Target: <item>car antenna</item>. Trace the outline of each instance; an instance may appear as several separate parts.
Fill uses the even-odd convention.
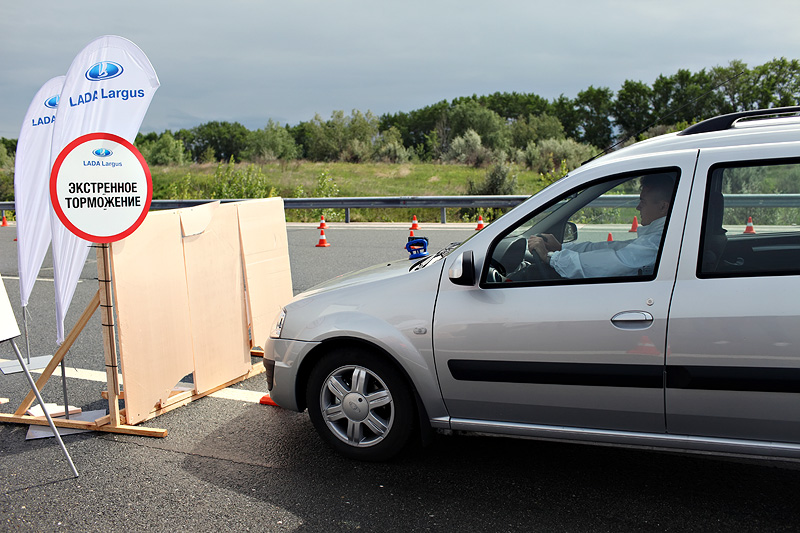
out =
[[[725,85],[744,74],[745,70],[744,69],[724,80],[707,91],[667,114],[658,117],[648,125],[635,133],[628,135],[622,139],[611,145],[598,154],[583,162],[583,166],[608,153],[621,144],[625,143],[632,138],[637,137],[654,126],[661,123],[665,119],[677,113],[687,107],[704,98],[721,87]]]

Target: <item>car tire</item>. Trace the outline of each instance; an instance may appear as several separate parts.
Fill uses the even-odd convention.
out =
[[[396,456],[408,443],[413,433],[415,421],[415,403],[408,383],[397,369],[389,362],[361,348],[339,348],[323,356],[312,370],[309,378],[306,398],[310,419],[323,440],[344,456],[354,459],[368,461],[384,461]]]

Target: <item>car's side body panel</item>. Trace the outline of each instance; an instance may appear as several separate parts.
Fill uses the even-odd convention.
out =
[[[544,424],[664,433],[663,369],[668,308],[673,287],[687,201],[697,156],[696,150],[623,160],[579,174],[570,184],[576,187],[612,176],[664,167],[679,167],[680,178],[657,277],[650,281],[621,281],[520,286],[501,283],[499,287],[456,286],[443,276],[434,319],[434,350],[439,380],[448,409],[452,417],[502,422]],[[614,317],[637,312],[647,313],[653,320],[640,322],[618,321]],[[502,219],[490,228],[496,236],[502,234],[509,225]],[[463,248],[486,246],[473,240]],[[456,260],[455,253],[447,258],[448,265]],[[483,257],[486,251],[475,249],[476,256]]]
[[[719,270],[721,278],[700,279],[696,272],[703,207],[710,171],[717,165],[751,161],[766,165],[772,160],[784,161],[800,156],[800,143],[782,143],[768,146],[706,149],[701,151],[670,317],[666,392],[667,428],[670,433],[714,437],[723,437],[800,443],[800,307],[797,296],[800,292],[800,264],[793,265],[798,275],[769,275],[770,263],[782,262],[787,255],[800,256],[796,233],[778,237],[755,234],[729,235]],[[749,269],[765,268],[765,275],[735,276],[736,265],[740,262]]]

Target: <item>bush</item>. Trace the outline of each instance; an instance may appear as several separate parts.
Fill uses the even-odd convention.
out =
[[[567,165],[566,160],[562,160],[560,166],[549,171],[541,175],[541,180],[544,186],[550,185],[551,184],[567,175],[569,171]]]
[[[211,198],[222,199],[261,198],[278,196],[276,189],[267,182],[266,177],[260,169],[253,165],[243,168],[236,168],[232,157],[228,164],[219,164],[214,175],[214,185],[211,194]]]
[[[510,143],[509,132],[504,118],[494,111],[473,100],[469,99],[455,104],[450,111],[448,119],[450,128],[454,136],[464,136],[471,130],[477,133],[483,141],[483,145],[492,150],[499,151],[507,149]]]
[[[416,155],[412,149],[407,149],[402,142],[402,136],[397,128],[393,126],[381,133],[373,158],[377,161],[389,163],[407,163],[412,157],[412,155]]]
[[[215,150],[210,145],[201,153],[199,157],[198,162],[202,164],[207,163],[212,163],[217,161]]]
[[[529,143],[523,153],[523,161],[527,167],[542,174],[546,174],[561,168],[563,161],[568,171],[576,168],[589,159],[596,153],[596,149],[590,145],[579,143],[571,139],[545,139],[534,143]]]
[[[531,115],[526,118],[521,118],[513,122],[510,127],[512,141],[512,145],[520,149],[524,149],[529,143],[552,138],[561,139],[565,138],[564,128],[558,118],[545,114],[540,115]]]
[[[185,148],[182,141],[178,140],[167,130],[156,140],[142,140],[137,147],[142,154],[149,165],[182,165],[187,163],[190,157],[189,153]]]
[[[12,170],[14,166],[14,157],[10,156],[4,144],[0,143],[0,171],[5,170]]]
[[[468,180],[467,195],[511,195],[515,194],[517,176],[511,174],[511,167],[504,162],[499,162],[487,170],[483,182],[477,184],[472,180]],[[458,212],[462,220],[474,220],[479,212],[479,209],[469,208],[463,208]],[[481,214],[486,214],[489,220],[503,214],[504,209],[491,209],[486,211],[481,210]]]
[[[371,160],[373,155],[373,149],[371,143],[357,139],[351,139],[347,141],[346,148],[341,152],[339,157],[341,161],[353,163],[359,163]]]
[[[267,162],[277,160],[285,160],[296,159],[300,154],[300,150],[291,134],[284,128],[270,119],[265,128],[249,132],[247,138],[247,146],[243,153],[243,158],[248,161],[259,162]]]
[[[318,113],[312,121],[302,123],[295,128],[297,132],[302,134],[305,156],[315,161],[345,161],[356,162],[369,160],[372,156],[374,151],[373,142],[379,135],[379,119],[369,111],[365,114],[353,109],[352,116],[345,116],[344,111],[333,111],[331,119],[324,121]]]
[[[14,157],[9,156],[8,152],[4,143],[0,143],[0,201],[14,201],[14,182],[13,184]]]
[[[317,177],[317,187],[315,188],[313,197],[318,198],[337,197],[339,194],[339,188],[335,181],[328,171],[324,171]],[[321,209],[313,210],[315,219],[323,215],[327,221],[344,221],[344,210],[327,208],[328,209]]]
[[[454,139],[445,155],[445,160],[477,167],[493,162],[493,154],[491,150],[482,145],[481,138],[477,132],[469,128],[463,135]]]
[[[0,201],[14,201],[14,192],[13,173],[9,171],[0,171]]]
[[[511,195],[515,194],[516,182],[516,175],[511,175],[511,167],[504,162],[499,162],[487,170],[483,183],[477,184],[471,180],[468,181],[468,195]]]
[[[411,151],[407,149],[398,141],[392,141],[381,146],[376,154],[376,159],[381,162],[392,163],[407,163],[411,158]]]
[[[170,182],[166,187],[166,191],[163,199],[182,200],[191,199],[204,199],[209,197],[206,192],[210,188],[200,183],[198,179],[194,178],[189,171],[183,177],[176,181]],[[154,198],[162,199],[157,193],[156,181],[154,178]]]

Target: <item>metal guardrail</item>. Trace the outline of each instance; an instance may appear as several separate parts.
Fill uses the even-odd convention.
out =
[[[345,209],[345,223],[351,222],[350,210],[360,208],[439,208],[441,212],[440,219],[442,224],[446,224],[446,208],[512,208],[525,200],[530,196],[508,195],[486,195],[484,196],[426,196],[404,197],[341,197],[319,198],[284,198],[284,209]],[[151,202],[151,209],[171,209],[195,206],[212,200],[155,200]],[[243,201],[240,199],[227,199],[220,202]]]
[[[284,198],[284,209],[345,209],[345,222],[350,222],[350,209],[389,208],[441,208],[441,223],[446,224],[446,208],[512,208],[524,201],[530,196],[516,195],[490,195],[474,196],[424,196],[390,197],[343,197],[321,198]],[[800,207],[800,194],[739,194],[737,195],[725,195],[725,207]],[[639,200],[638,195],[603,195],[593,201],[591,207],[636,207]],[[152,200],[151,210],[175,209],[195,206],[214,201],[207,199],[196,200]],[[0,211],[14,210],[14,202],[0,202]],[[223,203],[247,200],[245,199],[222,199]]]
[[[345,209],[345,222],[350,222],[350,210],[358,208],[441,208],[441,223],[446,223],[446,208],[508,208],[516,206],[526,200],[530,196],[516,195],[486,195],[484,196],[424,196],[402,197],[342,197],[320,198],[283,198],[285,209]],[[195,206],[214,201],[210,199],[199,199],[195,200],[151,200],[151,210],[158,210],[175,209]],[[14,210],[14,202],[0,202],[0,210]],[[221,203],[244,201],[248,199],[221,199]]]

